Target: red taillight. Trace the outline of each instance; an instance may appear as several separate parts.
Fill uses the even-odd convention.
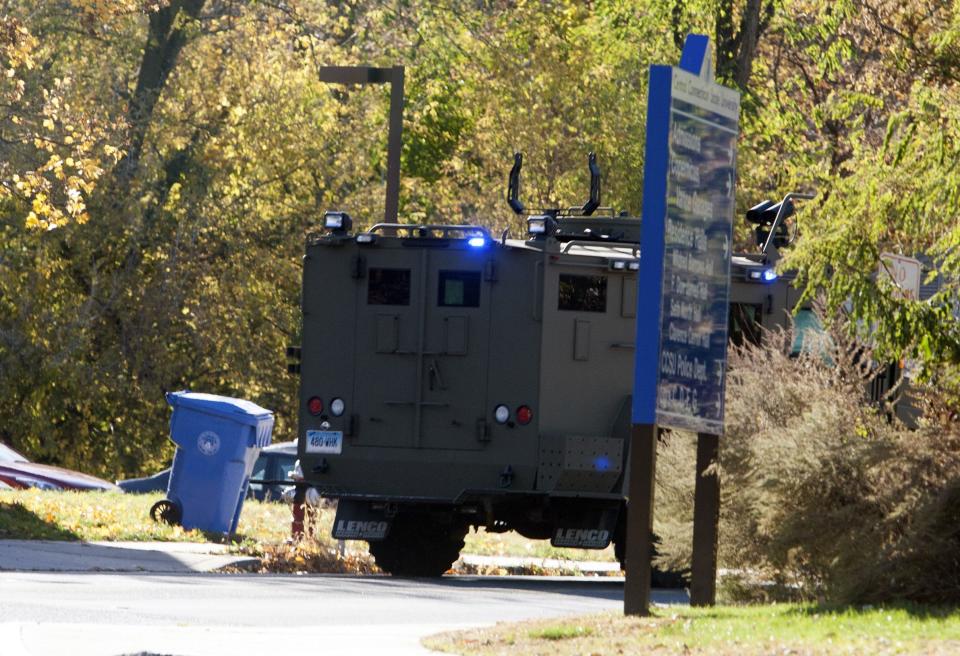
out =
[[[533,417],[533,411],[528,406],[524,405],[518,408],[516,413],[516,417],[518,424],[525,425],[529,424]]]
[[[307,406],[308,412],[312,415],[316,416],[321,414],[324,408],[322,400],[320,397],[311,397],[308,401]]]

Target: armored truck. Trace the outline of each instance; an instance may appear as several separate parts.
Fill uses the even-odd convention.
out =
[[[471,526],[494,532],[515,531],[530,539],[549,539],[554,546],[602,549],[612,543],[623,561],[627,448],[629,442],[639,259],[640,219],[599,207],[599,172],[591,155],[591,196],[581,208],[526,213],[517,196],[521,158],[517,155],[507,195],[512,209],[526,218],[527,235],[492,234],[482,226],[382,223],[357,231],[346,212],[327,212],[323,232],[309,236],[303,261],[302,344],[289,353],[300,361],[299,455],[306,484],[339,503],[332,533],[336,538],[366,540],[379,567],[396,576],[440,576],[456,560]],[[758,327],[784,323],[798,293],[771,268],[769,253],[731,255],[730,339],[737,343],[759,340]],[[759,242],[783,243],[787,203],[765,203],[751,210]]]

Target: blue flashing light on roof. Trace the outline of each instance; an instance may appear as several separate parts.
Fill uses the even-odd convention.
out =
[[[474,248],[482,248],[486,246],[486,241],[485,237],[481,236],[477,236],[469,239],[468,241],[468,245]]]
[[[778,278],[778,274],[774,270],[770,269],[765,269],[762,274],[762,280],[765,282],[773,282]]]

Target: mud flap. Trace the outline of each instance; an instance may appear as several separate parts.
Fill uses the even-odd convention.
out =
[[[567,516],[560,519],[554,527],[550,542],[553,547],[567,547],[591,549],[604,549],[610,544],[614,534],[619,513],[618,508],[609,508],[598,512],[594,511],[573,516]]]
[[[389,533],[393,518],[386,517],[382,511],[375,510],[367,503],[340,499],[338,503],[337,513],[333,525],[332,535],[335,539],[377,541],[385,539]]]

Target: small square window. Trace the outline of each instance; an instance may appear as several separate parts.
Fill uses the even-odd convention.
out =
[[[369,268],[368,295],[368,305],[409,305],[411,277],[409,269]]]
[[[480,303],[481,272],[467,271],[441,270],[439,274],[438,307],[479,307]]]
[[[565,274],[559,274],[559,292],[558,309],[564,311],[595,312],[601,313],[606,312],[607,286],[607,278],[603,276],[596,276]]]

